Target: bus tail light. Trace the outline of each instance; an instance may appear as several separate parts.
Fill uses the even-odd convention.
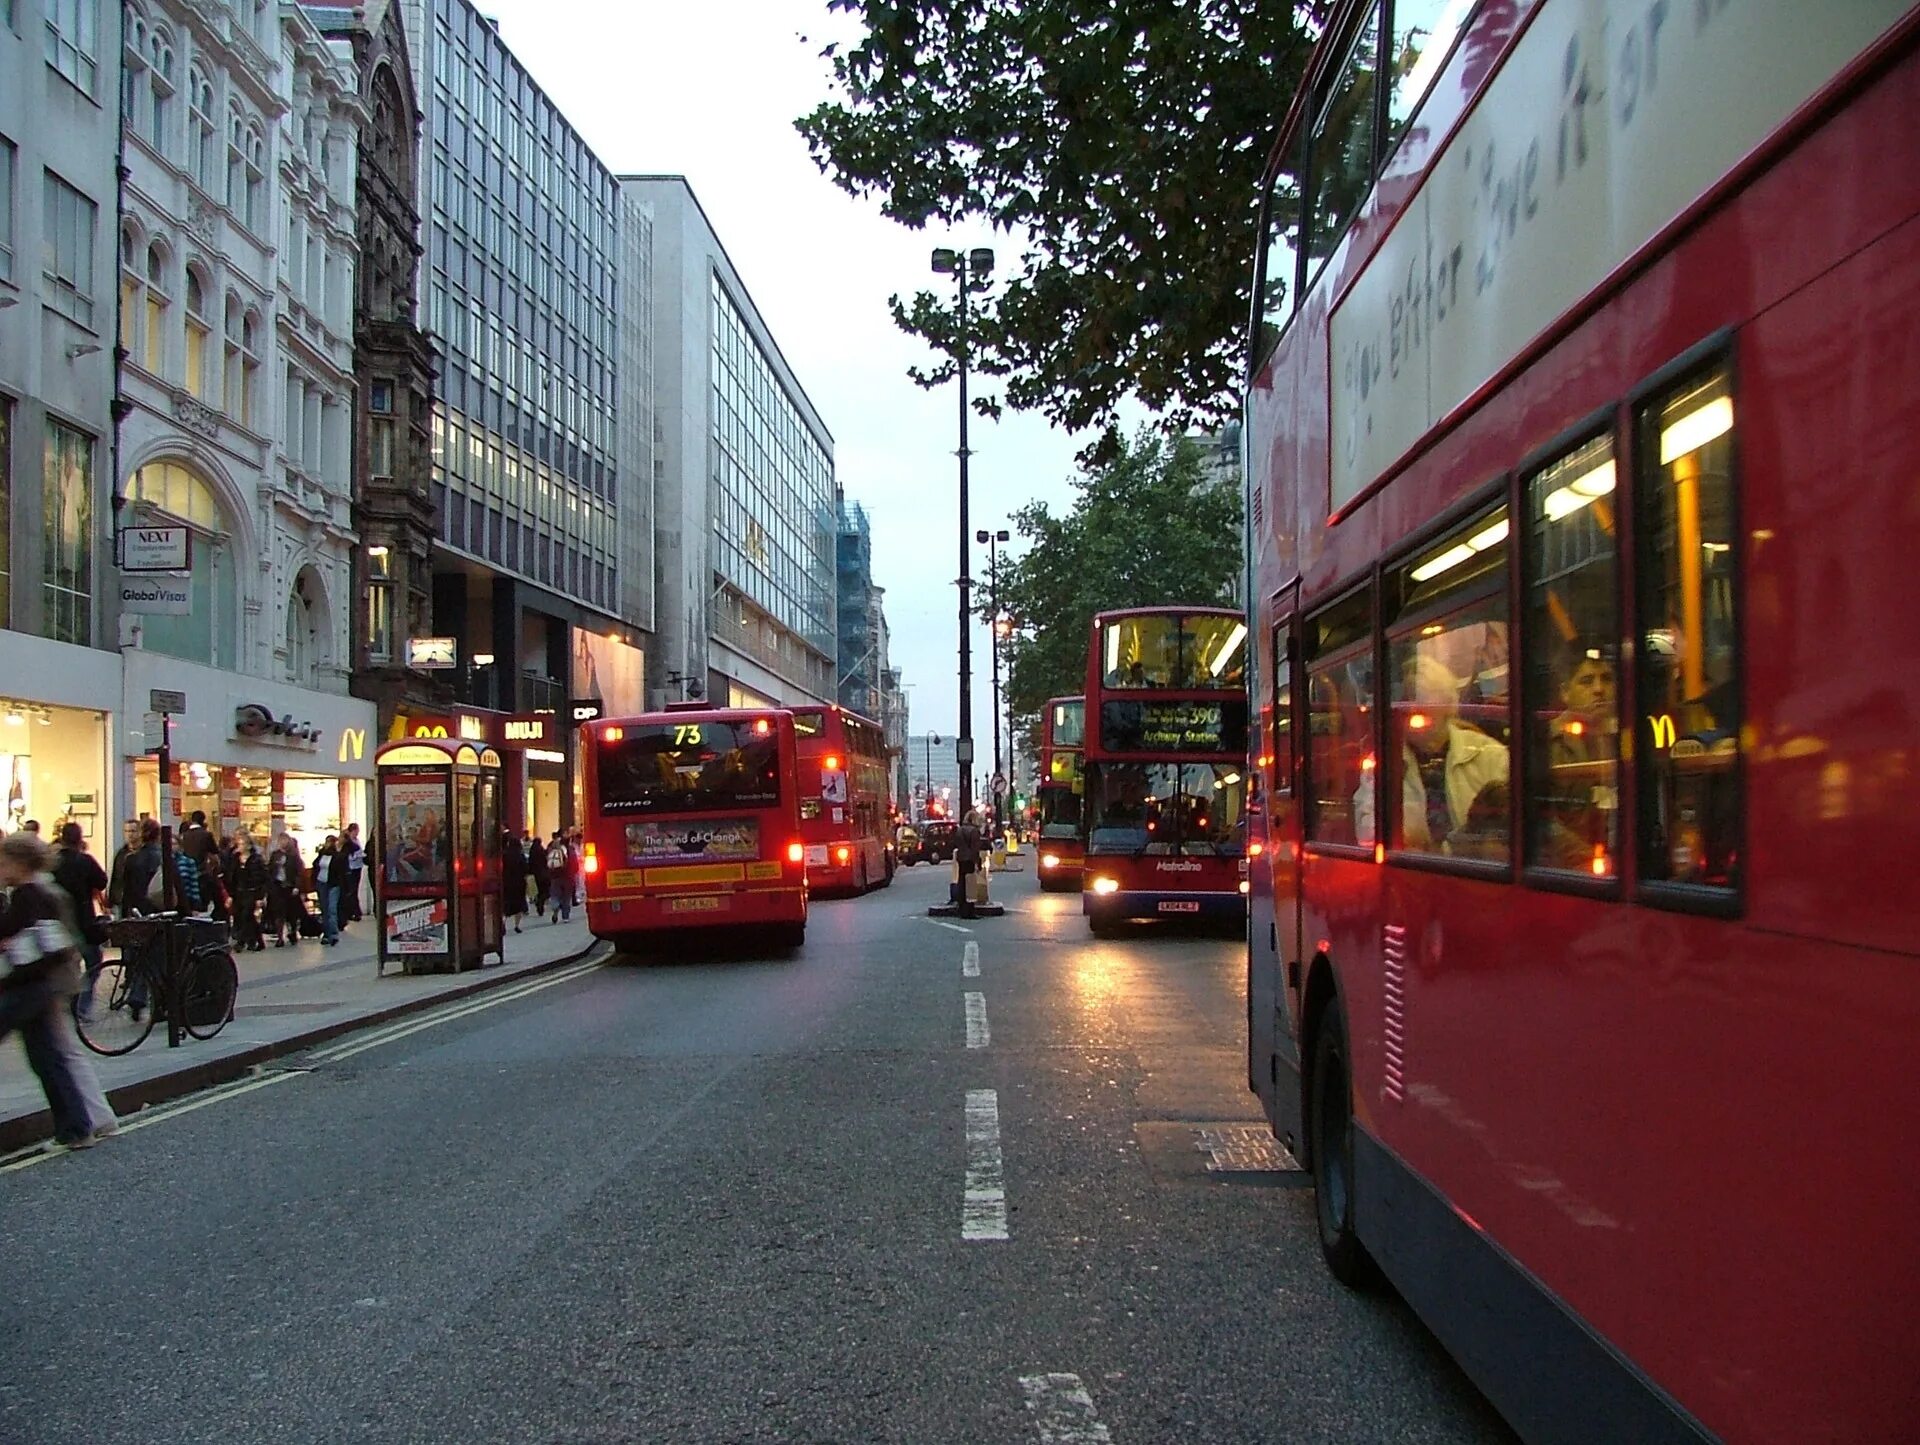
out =
[[[755,720],[754,729],[755,734],[759,736],[765,736],[771,733],[771,721],[765,717]]]
[[[1264,844],[1257,840],[1250,843],[1248,849],[1249,856],[1256,858],[1262,856],[1265,850]]]
[[[805,846],[803,842],[795,841],[789,843],[786,851],[787,861],[793,864],[802,864],[805,860]]]
[[[1248,880],[1242,879],[1239,883],[1239,892],[1244,895],[1250,893],[1250,885]]]
[[[584,873],[590,876],[597,874],[599,870],[599,861],[597,855],[597,845],[590,841],[584,844],[582,864]]]
[[[838,864],[845,865],[851,861],[851,847],[843,845],[835,848],[835,859]]]
[[[839,770],[841,762],[839,756],[829,754],[823,758],[823,768],[829,772],[835,772]]]
[[[1119,883],[1117,879],[1105,876],[1101,876],[1094,879],[1092,885],[1092,891],[1097,895],[1106,896],[1119,892]]]
[[[624,737],[624,729],[619,726],[607,726],[601,734],[603,742],[611,743],[622,741]]]

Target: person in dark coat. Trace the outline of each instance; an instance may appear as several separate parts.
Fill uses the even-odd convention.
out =
[[[336,836],[329,833],[314,856],[312,864],[313,886],[318,902],[322,923],[322,943],[329,946],[336,945],[340,938],[339,912],[343,867]]]
[[[348,824],[340,844],[341,887],[340,908],[340,921],[342,926],[362,919],[361,897],[363,874],[367,862],[366,851],[360,840],[360,824]]]
[[[136,917],[161,911],[164,889],[158,878],[162,871],[161,830],[159,823],[149,818],[140,823],[140,846],[128,857],[123,877],[122,916]]]
[[[140,820],[128,820],[123,826],[123,842],[114,854],[110,871],[107,898],[110,908],[121,916],[125,916],[125,875],[127,862],[141,847],[142,826]]]
[[[530,836],[528,842],[528,871],[535,885],[534,898],[536,909],[540,916],[545,917],[551,882],[551,877],[546,848],[536,836]]]
[[[519,842],[510,831],[503,831],[501,838],[501,879],[503,916],[512,919],[513,932],[522,932],[522,919],[527,910],[527,861]]]
[[[259,909],[268,887],[268,871],[266,862],[249,834],[243,832],[237,838],[236,861],[229,885],[232,893],[236,948],[260,952],[264,947]]]
[[[299,942],[301,921],[305,911],[301,896],[304,866],[292,835],[282,833],[267,862],[267,892],[266,927],[273,934],[276,946],[282,947]]]
[[[52,879],[53,852],[39,836],[22,832],[0,840],[0,886],[9,890],[6,905],[0,912],[0,1038],[18,1030],[30,1064],[43,1086],[54,1121],[56,1144],[82,1149],[116,1128],[96,1080],[78,1075],[67,1036],[72,1033],[71,1001],[82,985],[82,963],[77,944],[77,925],[66,892]]]
[[[554,911],[549,916],[549,922],[568,921],[574,903],[575,870],[573,856],[563,833],[556,829],[546,850],[546,868],[549,879],[548,901]]]

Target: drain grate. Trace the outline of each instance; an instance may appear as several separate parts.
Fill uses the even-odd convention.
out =
[[[1217,1125],[1195,1128],[1194,1133],[1196,1147],[1208,1156],[1207,1171],[1215,1173],[1229,1173],[1299,1171],[1301,1166],[1264,1125]]]

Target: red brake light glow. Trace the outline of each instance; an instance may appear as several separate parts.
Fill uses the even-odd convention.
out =
[[[843,845],[836,848],[835,853],[836,861],[843,865],[849,863],[851,856],[851,851],[850,847]]]
[[[1264,852],[1264,845],[1258,841],[1254,841],[1250,843],[1248,850],[1249,856],[1254,857],[1262,856]]]
[[[606,727],[602,733],[602,740],[609,743],[622,741],[624,737],[624,729],[617,725]]]
[[[802,842],[794,841],[787,846],[787,861],[797,864],[803,862],[805,858],[805,847]]]
[[[840,758],[836,755],[829,754],[824,757],[823,762],[823,767],[828,771],[837,771],[840,766]]]
[[[769,719],[761,718],[755,721],[754,728],[756,735],[765,736],[771,732],[771,723]]]
[[[598,874],[599,868],[596,843],[588,842],[584,845],[583,854],[583,870],[588,875]]]

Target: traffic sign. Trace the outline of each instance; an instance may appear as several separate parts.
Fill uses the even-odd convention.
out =
[[[187,694],[183,691],[152,689],[150,693],[150,711],[161,714],[182,715],[188,710]]]
[[[992,792],[996,794],[1003,793],[1006,788],[1006,780],[1003,774],[999,773],[995,773],[992,778]]]

